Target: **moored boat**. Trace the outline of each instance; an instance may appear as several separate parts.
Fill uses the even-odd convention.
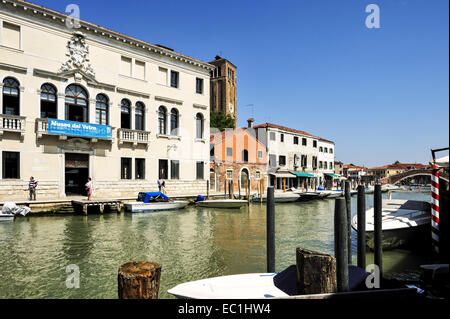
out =
[[[0,221],[9,221],[13,220],[17,216],[25,216],[32,210],[28,207],[24,206],[17,206],[15,203],[11,202],[5,202],[3,205],[2,209],[0,212]]]
[[[301,197],[300,193],[288,192],[275,192],[274,195],[274,202],[277,203],[295,202],[296,201]],[[263,194],[262,198],[262,202],[266,202],[267,200],[267,194]],[[258,196],[253,198],[253,201],[258,202],[260,202],[260,197]]]
[[[248,200],[227,199],[223,199],[217,200],[219,199],[215,199],[213,200],[206,200],[198,201],[197,200],[196,205],[200,207],[219,208],[226,208],[231,209],[236,208],[238,209],[248,204]]]
[[[426,242],[431,232],[430,226],[431,220],[429,203],[421,201],[394,199],[396,200],[383,200],[382,207],[382,249],[391,249],[404,246],[409,246]],[[366,244],[370,249],[374,249],[374,211],[373,207],[366,211]],[[351,227],[357,231],[357,215],[355,215],[352,220]]]
[[[185,208],[189,203],[188,201],[176,201],[170,200],[167,196],[162,193],[158,192],[141,192],[138,194],[138,198],[136,202],[124,202],[124,208],[125,212],[137,213],[142,212],[165,211],[170,210],[176,210]]]

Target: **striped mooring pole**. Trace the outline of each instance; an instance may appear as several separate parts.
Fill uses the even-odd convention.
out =
[[[433,250],[437,253],[439,253],[439,167],[433,164],[432,169],[433,169],[433,173],[431,177],[431,231]]]

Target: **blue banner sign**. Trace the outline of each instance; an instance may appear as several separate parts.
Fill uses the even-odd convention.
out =
[[[73,136],[93,138],[107,139],[111,139],[111,126],[80,122],[69,121],[65,120],[53,119],[48,118],[48,133]]]

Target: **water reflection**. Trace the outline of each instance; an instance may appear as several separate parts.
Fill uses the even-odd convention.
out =
[[[24,218],[11,222],[0,222],[0,298],[117,298],[117,273],[119,265],[132,260],[158,261],[162,266],[160,298],[172,298],[167,293],[168,289],[182,282],[223,275],[266,271],[266,205],[257,203],[238,210],[213,209],[190,207],[182,211],[141,214],[118,214],[78,216]],[[309,202],[276,204],[276,270],[280,271],[295,262],[295,250],[298,246],[334,255],[333,234],[334,200],[317,200]],[[385,273],[396,271],[422,262],[425,258],[404,250],[383,252],[383,268]],[[70,263],[80,266],[81,282],[80,289],[66,289],[65,282],[67,274],[65,270]],[[412,198],[429,201],[429,193],[393,193],[393,198]],[[356,233],[353,231],[353,254],[356,261]],[[373,206],[373,196],[368,195],[366,200],[367,208]],[[352,214],[356,214],[356,196],[352,200]],[[373,256],[369,252],[366,263],[372,263]]]

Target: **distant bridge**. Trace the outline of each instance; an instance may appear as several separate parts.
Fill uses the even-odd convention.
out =
[[[410,170],[394,175],[380,179],[380,183],[383,184],[395,184],[401,181],[401,180],[416,176],[430,176],[434,173],[432,169],[422,169],[420,170]],[[449,182],[449,177],[447,173],[440,171],[439,174],[440,178],[441,178]]]

